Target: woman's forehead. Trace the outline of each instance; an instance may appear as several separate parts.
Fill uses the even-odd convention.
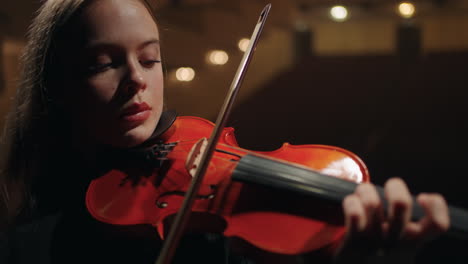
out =
[[[145,5],[139,0],[96,0],[86,6],[80,17],[80,22],[84,27],[87,37],[96,41],[102,39],[106,41],[119,40],[141,36],[147,36],[147,38],[154,38],[159,39],[159,34],[158,29],[153,17]]]

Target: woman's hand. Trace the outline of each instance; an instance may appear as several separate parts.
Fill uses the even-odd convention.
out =
[[[335,257],[336,263],[383,263],[412,263],[418,249],[423,243],[435,238],[440,234],[448,230],[450,222],[447,205],[443,197],[438,194],[421,194],[417,196],[417,201],[425,211],[425,216],[417,222],[411,221],[412,199],[405,182],[398,178],[392,178],[386,182],[384,189],[388,207],[385,214],[380,198],[372,184],[364,183],[358,186],[354,194],[347,196],[343,202],[343,207],[347,232],[346,236]]]

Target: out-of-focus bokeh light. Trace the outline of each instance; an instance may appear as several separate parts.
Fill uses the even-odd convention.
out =
[[[415,7],[412,3],[408,2],[401,2],[398,6],[398,13],[404,18],[410,18],[414,16],[415,11]]]
[[[339,22],[345,21],[348,17],[348,12],[347,8],[343,6],[337,5],[338,6],[333,6],[330,10],[330,14],[332,19]]]
[[[241,51],[245,52],[247,49],[250,42],[250,40],[246,38],[241,39],[238,43],[238,47]]]
[[[229,59],[229,57],[227,53],[225,51],[221,50],[212,50],[214,51],[210,51],[207,56],[208,62],[214,65],[223,65],[227,63]]]
[[[181,67],[176,70],[176,78],[178,81],[185,82],[189,82],[193,80],[195,76],[195,70],[189,67]]]

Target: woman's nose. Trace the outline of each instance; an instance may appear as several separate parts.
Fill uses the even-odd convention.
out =
[[[139,64],[135,63],[128,63],[127,69],[128,71],[124,89],[129,93],[136,93],[142,89],[146,89],[146,84],[147,86],[145,79],[144,80],[143,70]]]

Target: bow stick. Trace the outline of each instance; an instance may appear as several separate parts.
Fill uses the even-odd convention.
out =
[[[225,126],[228,117],[231,111],[234,100],[245,76],[246,71],[252,58],[253,54],[267,17],[271,8],[271,4],[268,4],[262,11],[259,18],[253,33],[248,47],[242,59],[232,82],[228,93],[221,110],[218,115],[215,128],[213,130],[209,140],[207,146],[201,154],[201,159],[183,202],[170,229],[169,234],[163,245],[161,252],[155,264],[170,264],[176,249],[187,225],[190,215],[192,207],[206,171],[222,131]]]

